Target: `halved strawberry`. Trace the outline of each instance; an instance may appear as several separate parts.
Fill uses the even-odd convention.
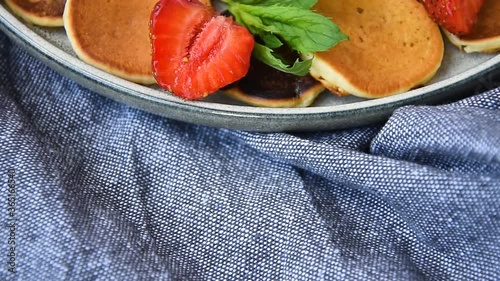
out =
[[[219,15],[211,8],[201,3],[197,0],[161,0],[155,7],[151,16],[150,32],[151,36],[154,76],[160,86],[185,99],[193,100],[205,97],[221,88],[242,78],[248,71],[250,64],[250,58],[254,44],[254,39],[247,29],[235,23],[232,18]]]
[[[471,32],[473,26],[477,20],[477,16],[485,0],[421,0],[427,11],[433,20],[451,33],[458,35],[463,35]]]

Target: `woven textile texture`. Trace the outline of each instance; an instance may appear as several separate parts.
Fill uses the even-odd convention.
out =
[[[253,133],[204,127],[166,119],[111,101],[60,76],[13,44],[0,32],[0,162],[2,185],[0,245],[1,280],[436,280],[500,280],[500,89],[494,89],[454,103],[438,106],[412,106],[399,109],[386,123],[371,127],[316,133]],[[15,214],[8,213],[8,183],[15,182]],[[15,253],[15,273],[9,272],[10,252]],[[13,233],[16,245],[12,252],[9,242]],[[10,228],[14,217],[15,229]]]

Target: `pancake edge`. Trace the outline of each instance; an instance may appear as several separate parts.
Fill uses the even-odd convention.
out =
[[[485,53],[494,53],[500,51],[500,35],[495,36],[481,39],[469,40],[464,40],[453,34],[444,29],[441,29],[450,42],[455,46],[461,50],[467,53],[472,53],[476,52]]]
[[[369,99],[376,99],[403,93],[423,85],[429,81],[434,77],[441,66],[444,52],[442,52],[441,58],[434,68],[425,75],[420,81],[416,81],[411,84],[380,95],[375,95],[367,92],[357,87],[353,84],[340,73],[333,68],[328,66],[328,64],[319,59],[314,59],[309,74],[323,84],[323,86],[332,92],[340,96],[351,95]],[[328,71],[321,71],[321,69],[328,69]]]
[[[307,107],[311,105],[321,93],[325,91],[325,87],[319,83],[309,89],[298,97],[294,98],[270,99],[248,95],[242,91],[238,87],[234,87],[223,90],[221,90],[224,94],[234,99],[245,103],[251,105],[260,107],[277,108],[292,108]]]
[[[58,17],[46,16],[40,16],[36,14],[26,10],[19,6],[14,2],[10,0],[5,0],[5,2],[10,9],[11,9],[14,14],[20,17],[24,20],[32,24],[45,27],[63,27],[63,16]]]

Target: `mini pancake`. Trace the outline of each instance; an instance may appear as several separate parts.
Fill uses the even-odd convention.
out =
[[[70,42],[76,54],[84,61],[110,73],[128,80],[146,85],[156,83],[152,74],[152,61],[149,34],[149,27],[150,15],[157,0],[109,0],[105,1],[85,0],[68,0],[64,13],[64,25]]]
[[[438,26],[431,20],[423,6],[415,0],[319,0],[312,9],[332,19],[350,39],[341,42],[327,51],[316,53],[310,73],[331,91],[340,94],[351,94],[366,98],[377,98],[402,93],[425,83],[434,76],[441,64],[444,52],[444,46],[443,39]]]
[[[246,76],[234,83],[222,89],[225,94],[235,99],[251,105],[263,107],[306,107],[311,105],[315,100],[319,94],[326,89],[310,75],[303,76],[299,76],[288,74],[270,67],[257,60],[252,58],[249,70]]]
[[[450,42],[462,50],[468,53],[475,52],[491,53],[500,51],[500,0],[485,0],[483,6],[478,15],[478,19],[471,33],[463,36],[457,36],[445,30],[442,31],[448,38]]]
[[[63,18],[62,18],[65,6],[66,0],[40,0],[36,1],[30,0],[6,0],[6,4],[13,12],[13,13],[22,18],[26,21],[33,24],[41,26],[52,27],[58,27],[63,26]]]

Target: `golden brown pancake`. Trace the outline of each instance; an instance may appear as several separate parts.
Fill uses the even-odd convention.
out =
[[[288,74],[270,67],[257,60],[252,58],[249,71],[245,77],[223,89],[224,93],[235,99],[251,105],[263,107],[306,107],[311,105],[320,93],[326,90],[319,82],[309,75],[303,76],[299,76]]]
[[[500,51],[500,0],[486,0],[478,15],[478,19],[470,34],[459,36],[454,35],[444,30],[444,32],[451,42],[459,48],[469,53],[474,52],[496,52]]]
[[[404,92],[423,84],[432,78],[440,66],[443,57],[444,49],[443,38],[437,25],[430,19],[422,5],[415,0],[319,0],[312,9],[332,19],[349,38],[325,52],[316,53],[310,73],[332,91],[341,94],[350,94],[367,98],[378,98]]]
[[[104,1],[88,0],[68,0],[64,13],[64,25],[70,42],[77,55],[86,62],[115,75],[131,81],[143,84],[151,84],[155,83],[152,73],[152,61],[149,34],[149,24],[151,12],[158,0],[108,0]]]
[[[66,0],[6,0],[6,3],[8,6],[14,13],[28,22],[36,25],[52,27],[56,27],[63,26],[63,21],[62,17],[65,5]]]

